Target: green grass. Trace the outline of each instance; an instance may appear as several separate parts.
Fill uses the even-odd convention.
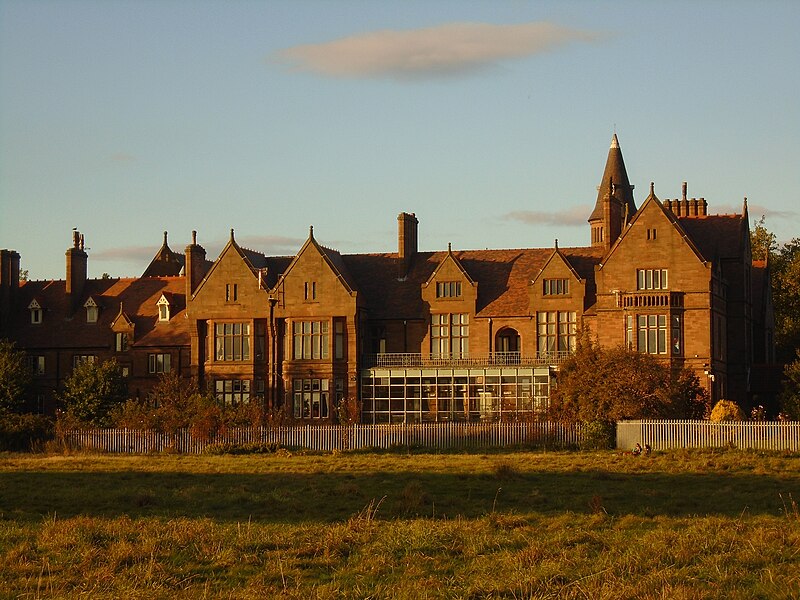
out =
[[[675,452],[636,457],[609,452],[567,453],[416,454],[388,453],[288,454],[229,456],[0,455],[0,582],[0,598],[38,597],[177,598],[800,598],[800,460],[798,456],[741,452]]]

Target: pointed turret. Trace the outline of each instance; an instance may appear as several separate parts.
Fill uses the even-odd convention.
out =
[[[185,261],[184,256],[176,253],[171,250],[167,242],[168,234],[165,230],[162,245],[144,272],[142,276],[143,277],[175,276],[179,275],[184,266]]]
[[[616,133],[612,139],[602,179],[599,187],[595,207],[588,220],[591,226],[591,245],[609,248],[619,236],[623,228],[631,219],[636,211],[633,195],[634,186],[630,184]]]

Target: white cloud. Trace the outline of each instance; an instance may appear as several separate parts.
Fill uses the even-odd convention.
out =
[[[583,206],[579,206],[564,210],[552,212],[524,211],[515,211],[507,214],[503,217],[508,220],[517,221],[527,224],[536,225],[577,226],[585,226],[591,211],[590,207]]]
[[[348,37],[324,43],[295,46],[281,51],[276,58],[298,70],[309,71],[332,77],[351,78],[375,78],[416,79],[467,74],[495,66],[502,60],[521,58],[543,53],[557,46],[573,42],[590,42],[600,39],[598,33],[571,29],[547,22],[533,22],[513,25],[497,25],[482,23],[454,23],[421,29],[404,31],[382,30]]]

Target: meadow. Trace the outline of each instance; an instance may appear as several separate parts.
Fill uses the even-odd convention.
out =
[[[638,457],[614,452],[504,452],[477,454],[397,452],[302,453],[282,450],[274,454],[237,456],[41,454],[0,454],[0,598],[464,598],[800,598],[800,456],[738,451],[673,451]]]

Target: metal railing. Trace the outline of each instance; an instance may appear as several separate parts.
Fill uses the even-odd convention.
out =
[[[480,356],[448,355],[431,356],[418,353],[392,353],[370,354],[362,356],[362,364],[363,368],[384,367],[464,367],[507,366],[547,366],[560,364],[572,353],[565,351],[557,352],[539,353],[532,355],[527,355],[517,352],[498,352]]]
[[[236,428],[218,432],[211,436],[199,436],[186,429],[169,434],[146,430],[109,429],[67,431],[62,436],[63,444],[73,449],[135,454],[159,452],[172,452],[188,454],[200,454],[220,445],[241,446],[257,444],[272,444],[287,448],[304,448],[317,451],[357,449],[384,449],[407,446],[435,449],[468,448],[478,449],[514,446],[527,446],[539,448],[575,448],[583,441],[583,426],[546,422],[511,422],[465,423],[446,423],[351,425],[308,425],[250,428]]]
[[[800,452],[800,422],[753,421],[747,422],[721,422],[678,420],[641,420],[617,422],[617,448],[631,449],[636,443],[649,445],[653,450],[663,450],[679,448],[709,448],[728,447],[732,448]]]

